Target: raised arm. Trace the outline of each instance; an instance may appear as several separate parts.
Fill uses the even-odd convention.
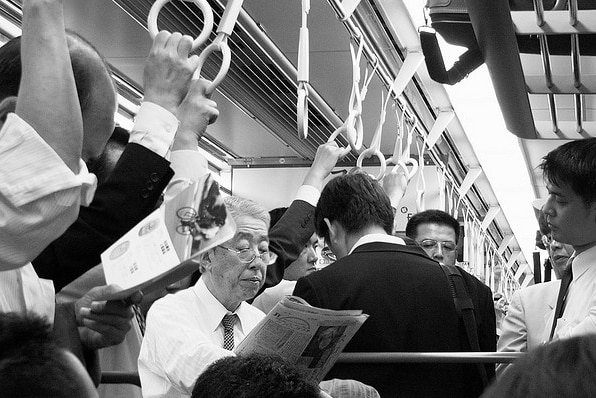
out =
[[[22,76],[16,106],[16,114],[29,123],[54,150],[74,173],[78,173],[82,146],[83,125],[81,113],[68,50],[64,25],[62,0],[23,0],[23,31],[21,44]]]

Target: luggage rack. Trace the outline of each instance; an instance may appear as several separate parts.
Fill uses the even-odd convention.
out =
[[[511,33],[506,26],[487,28],[480,27],[479,18],[509,7],[498,5],[506,2],[486,2],[484,6],[468,2],[471,19],[488,67],[491,71],[496,92],[509,129],[520,138],[539,139],[578,139],[596,136],[596,104],[594,96],[596,89],[596,9],[578,9],[578,0],[560,1],[565,9],[544,10],[542,0],[533,0],[534,9],[529,11],[510,11]],[[518,47],[518,62],[509,54],[502,54],[506,51],[511,52],[511,42],[500,48],[498,44],[515,37]],[[512,106],[505,103],[511,98],[523,106]],[[508,61],[500,61],[501,56]]]

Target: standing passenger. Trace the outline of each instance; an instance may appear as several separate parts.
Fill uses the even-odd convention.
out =
[[[347,352],[442,352],[463,350],[458,329],[458,318],[446,278],[438,263],[428,258],[420,248],[406,245],[402,239],[392,236],[393,213],[390,201],[379,184],[363,172],[338,177],[330,181],[323,190],[315,212],[315,223],[317,231],[338,258],[336,262],[317,272],[300,279],[293,294],[301,297],[314,306],[336,310],[361,310],[370,316],[346,347]],[[409,364],[335,365],[326,377],[333,378],[355,379],[375,387],[382,397],[406,396],[411,397],[458,397],[477,396],[482,392],[474,387],[478,384],[471,382],[473,377],[462,365],[441,364]]]

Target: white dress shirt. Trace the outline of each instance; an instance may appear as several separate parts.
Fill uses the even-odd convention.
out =
[[[81,195],[82,178],[74,174],[54,151],[36,132],[32,127],[14,113],[10,113],[0,131],[0,221],[0,270],[18,268],[33,260],[45,247],[68,228],[77,217]]]
[[[30,311],[46,318],[49,322],[53,322],[55,305],[53,282],[39,279],[30,263],[45,247],[68,228],[77,217],[82,195],[87,198],[86,189],[93,189],[86,167],[82,167],[79,175],[75,175],[55,152],[36,132],[32,127],[15,114],[10,113],[0,131],[0,215],[0,312],[12,311],[22,313]]]
[[[596,245],[576,256],[572,264],[573,279],[570,283],[564,310],[562,317],[558,320],[553,339],[557,339],[565,338],[593,333],[596,333]],[[543,336],[545,341],[548,341],[554,316],[554,309],[550,314]]]
[[[398,237],[392,235],[379,233],[375,233],[371,234],[368,234],[361,237],[353,246],[350,250],[348,254],[352,254],[352,253],[356,248],[365,244],[372,243],[389,243],[396,244],[405,245],[405,241]]]
[[[139,358],[139,372],[144,398],[157,397],[189,397],[199,374],[215,360],[235,354],[231,351],[223,349],[223,328],[221,324],[224,315],[230,312],[211,294],[201,278],[195,286],[156,301],[149,310],[146,322],[146,329]],[[234,328],[234,338],[236,346],[258,323],[265,316],[263,312],[243,301],[235,312],[239,319]]]

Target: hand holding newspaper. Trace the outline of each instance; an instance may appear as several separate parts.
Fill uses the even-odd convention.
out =
[[[125,299],[137,291],[149,292],[161,289],[189,275],[198,269],[199,263],[195,259],[204,252],[232,238],[235,232],[235,224],[231,216],[227,212],[217,184],[208,173],[197,182],[188,182],[186,187],[139,223],[116,242],[101,255],[105,277],[107,284],[116,284],[123,289],[108,299]]]
[[[246,354],[253,353],[277,355],[294,365],[307,378],[319,383],[331,368],[344,348],[368,317],[359,310],[349,310],[337,311],[319,308],[311,306],[304,300],[295,296],[286,296],[278,303],[256,327],[245,337],[235,350],[236,354]]]

